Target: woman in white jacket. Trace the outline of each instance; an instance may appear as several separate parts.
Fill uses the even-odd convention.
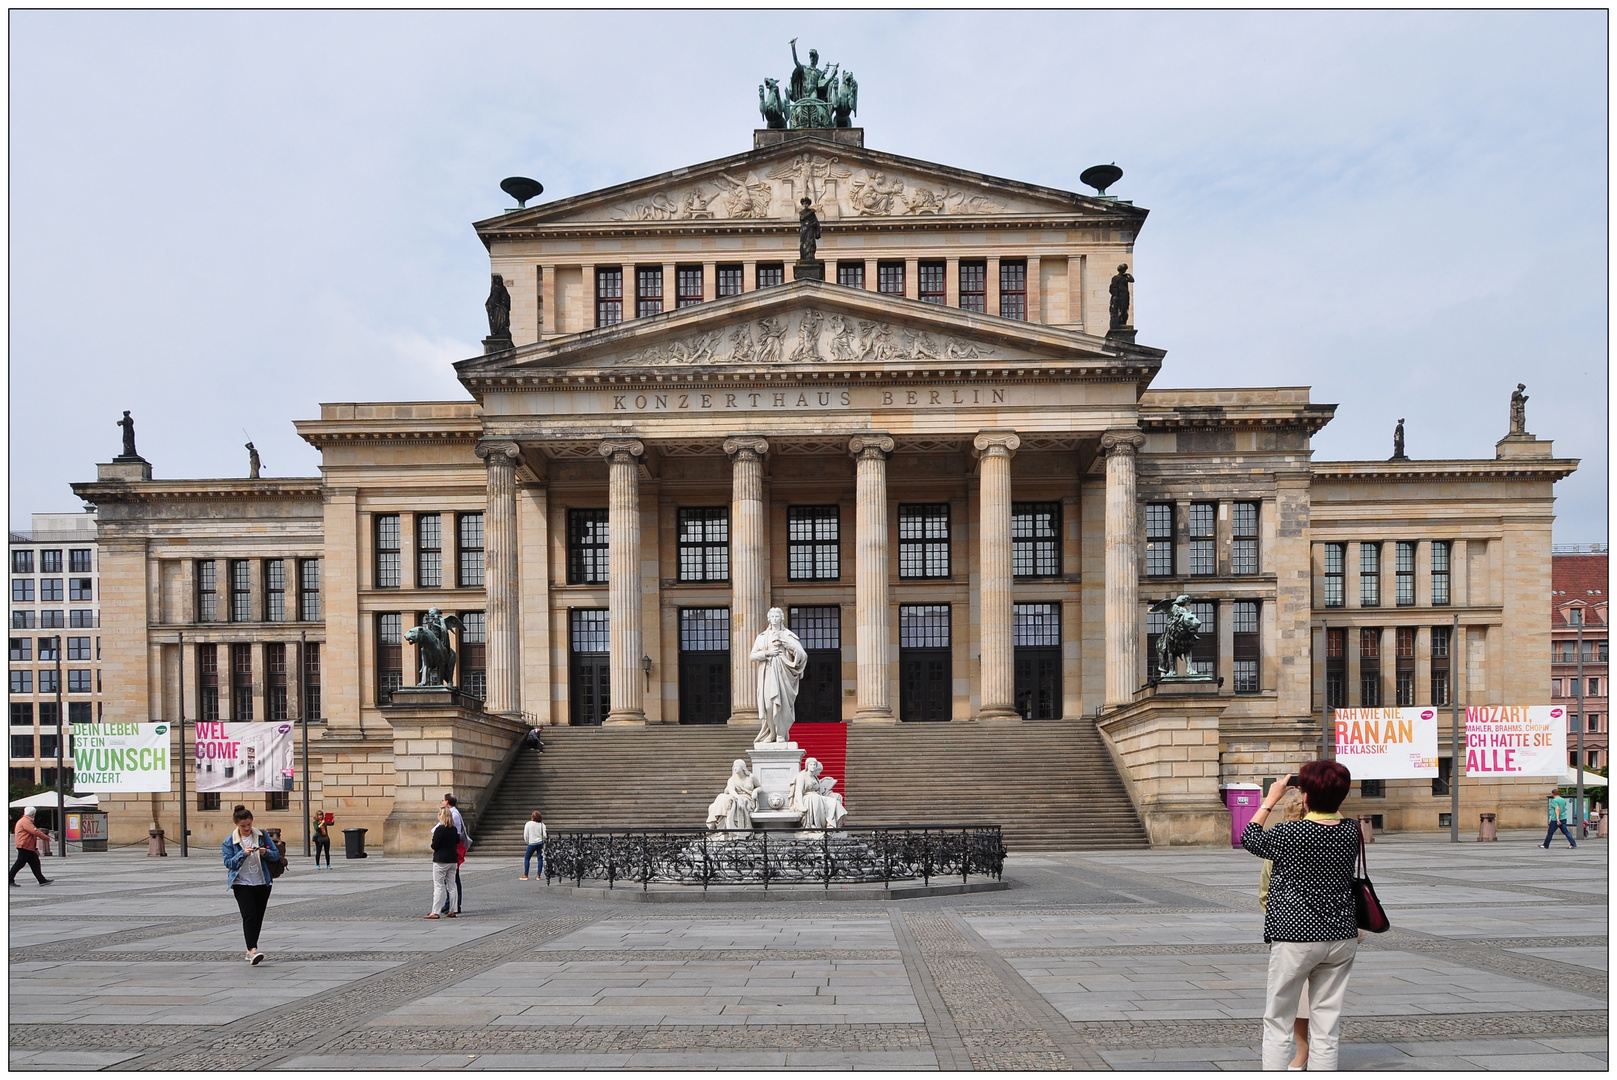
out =
[[[523,873],[519,880],[529,880],[529,869],[531,860],[537,855],[538,860],[536,872],[531,875],[536,879],[543,875],[544,856],[543,851],[547,833],[540,811],[532,812],[530,821],[524,824],[524,838],[526,846]]]

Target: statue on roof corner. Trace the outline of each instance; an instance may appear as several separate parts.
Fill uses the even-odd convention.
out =
[[[1404,418],[1399,418],[1394,431],[1394,451],[1391,460],[1406,460]]]
[[[510,339],[510,320],[511,298],[501,275],[494,273],[491,277],[491,290],[485,306],[489,324],[489,339]]]
[[[116,422],[122,430],[122,458],[137,458],[135,438],[135,425],[129,410],[124,410],[122,419]]]
[[[1118,265],[1117,272],[1111,280],[1109,289],[1110,295],[1110,328],[1114,330],[1127,328],[1130,309],[1130,285],[1135,280],[1129,272],[1128,263]]]
[[[1523,436],[1527,435],[1525,423],[1525,404],[1529,397],[1525,393],[1525,383],[1519,383],[1510,400],[1510,429],[1509,434],[1513,436]]]
[[[798,56],[795,38],[791,43],[793,66],[784,98],[777,82],[767,77],[759,88],[759,108],[766,125],[770,129],[848,128],[852,126],[851,117],[857,113],[857,83],[850,72],[839,70],[839,65],[829,64],[820,68],[818,50],[810,49],[806,65]]]

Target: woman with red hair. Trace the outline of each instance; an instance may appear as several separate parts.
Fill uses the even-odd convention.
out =
[[[1311,1010],[1309,1068],[1333,1072],[1337,1067],[1341,1008],[1360,937],[1352,884],[1361,839],[1357,822],[1343,820],[1337,812],[1352,785],[1349,769],[1334,761],[1315,761],[1305,764],[1297,775],[1307,811],[1302,821],[1283,822],[1265,831],[1268,815],[1285,795],[1291,775],[1274,782],[1240,842],[1253,855],[1273,862],[1264,926],[1264,940],[1271,945],[1263,1033],[1263,1068],[1269,1071],[1286,1071],[1294,1055],[1293,1030],[1301,994],[1306,985]]]

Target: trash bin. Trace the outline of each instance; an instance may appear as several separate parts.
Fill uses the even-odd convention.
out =
[[[1361,815],[1358,819],[1363,840],[1367,844],[1374,842],[1374,826],[1373,817],[1369,815]]]
[[[1231,839],[1232,847],[1239,847],[1241,834],[1254,817],[1262,802],[1262,790],[1259,785],[1247,783],[1232,783],[1225,787],[1224,792],[1226,805],[1231,815]]]
[[[1480,820],[1478,842],[1497,841],[1496,813],[1480,813]]]
[[[367,830],[363,828],[345,828],[343,832],[345,843],[345,856],[349,859],[362,859],[367,857],[364,847],[364,838]]]
[[[167,857],[164,841],[164,831],[160,829],[153,829],[148,832],[149,838],[148,857]]]

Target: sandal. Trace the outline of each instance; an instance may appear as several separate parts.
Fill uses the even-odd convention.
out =
[[[436,913],[425,915],[423,919],[438,919],[441,917]]]

